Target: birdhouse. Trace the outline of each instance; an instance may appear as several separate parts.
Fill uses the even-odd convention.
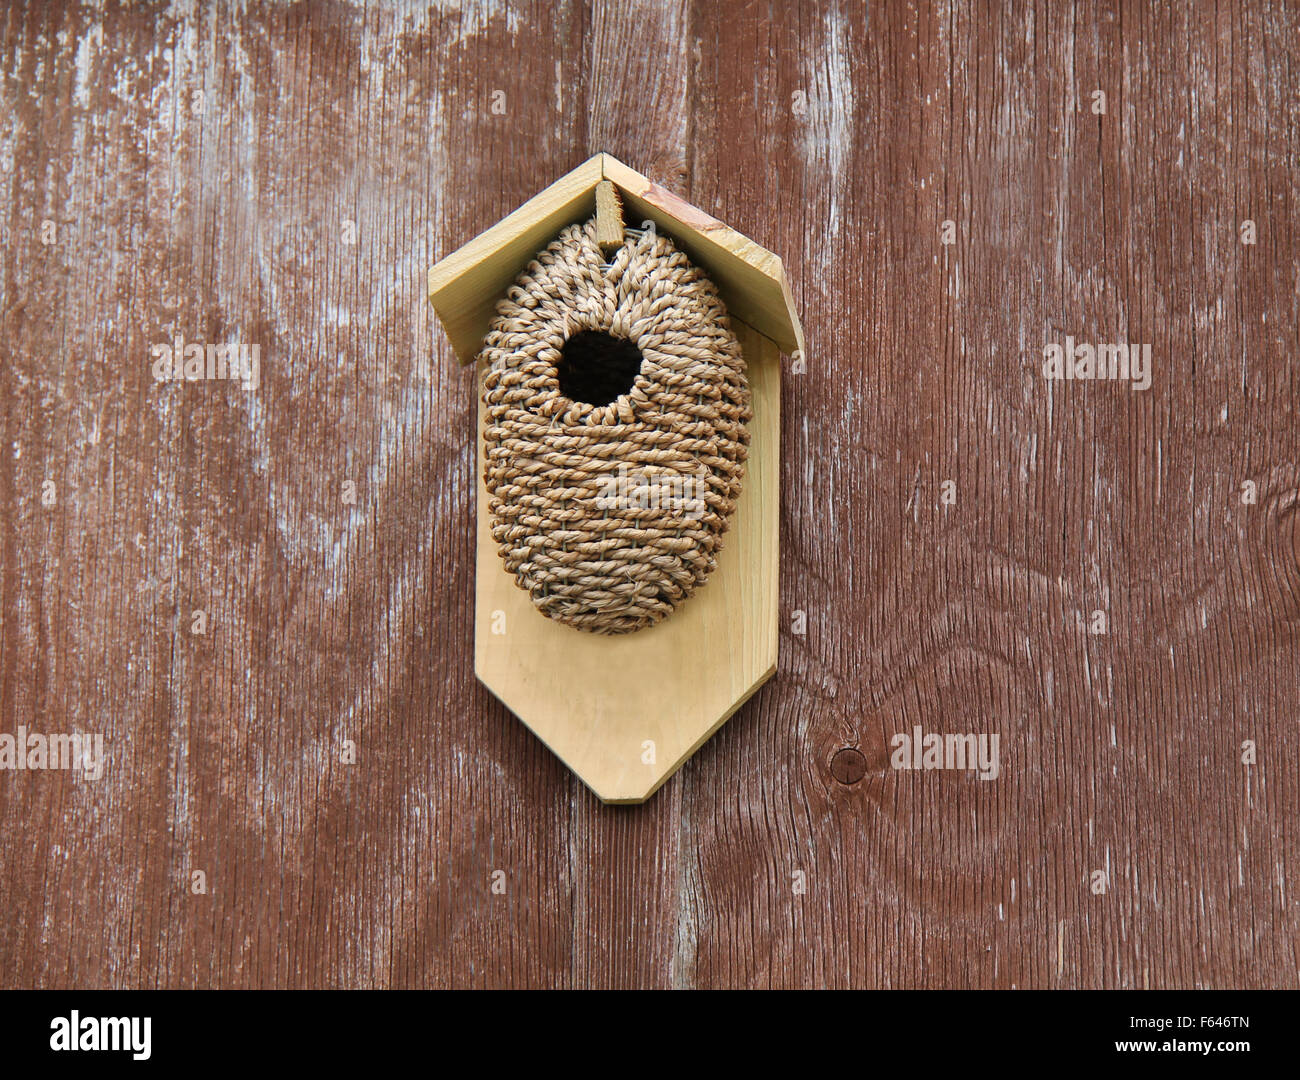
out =
[[[478,365],[475,659],[477,677],[606,803],[644,802],[776,670],[778,633],[779,420],[781,353],[802,354],[802,331],[781,262],[775,255],[612,158],[598,153],[429,270],[428,293],[459,362]]]

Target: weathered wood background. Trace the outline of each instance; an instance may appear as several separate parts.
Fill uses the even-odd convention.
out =
[[[64,772],[0,772],[0,983],[16,987],[527,986],[1211,987],[1297,985],[1300,962],[1300,391],[1298,14],[1285,3],[1092,6],[639,3],[536,3],[506,4],[5,5],[0,120],[0,731],[102,732],[109,760],[98,782]],[[782,650],[779,674],[645,807],[604,808],[473,678],[473,376],[457,367],[422,295],[426,268],[595,151],[607,150],[785,257],[809,336],[808,371],[783,385]],[[1153,387],[1044,381],[1042,348],[1064,336],[1154,344]],[[912,728],[1000,733],[1002,777],[891,770],[888,739]],[[155,383],[150,349],[173,338],[262,345],[261,386]]]

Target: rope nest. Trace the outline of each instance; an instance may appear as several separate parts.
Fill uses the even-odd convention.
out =
[[[628,235],[607,264],[598,245],[594,220],[568,227],[526,268],[501,302],[483,345],[486,461],[485,472],[494,539],[507,569],[544,615],[581,630],[609,634],[634,632],[662,620],[701,585],[713,568],[741,488],[752,414],[744,359],[716,287],[668,238],[651,232]],[[640,368],[628,389],[604,405],[574,400],[560,389],[566,365],[592,362],[592,355],[574,357],[593,342],[592,332],[611,336],[640,350]]]

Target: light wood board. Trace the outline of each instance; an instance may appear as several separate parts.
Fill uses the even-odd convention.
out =
[[[606,803],[644,802],[775,670],[777,655],[780,353],[776,345],[743,323],[732,320],[748,364],[754,414],[744,487],[715,569],[701,589],[664,621],[634,634],[609,636],[581,632],[543,616],[506,571],[491,535],[491,516],[483,478],[482,401],[478,426],[478,532],[475,634],[476,671],[479,678]]]
[[[804,336],[784,267],[777,255],[607,154],[601,154],[603,175],[617,186],[622,196],[624,222],[629,226],[639,226],[648,219],[664,232],[711,276],[731,313],[773,340],[786,354],[804,350]]]
[[[597,208],[597,186],[606,180],[614,184],[622,201],[622,219],[629,227],[648,221],[667,235],[710,275],[731,312],[776,343],[785,353],[804,350],[803,332],[781,259],[772,252],[607,154],[601,152],[560,178],[509,215],[437,263],[428,273],[428,295],[462,364],[475,359],[499,299],[536,252],[545,247],[564,226],[587,219]]]
[[[602,178],[604,155],[598,153],[536,195],[505,218],[440,261],[428,271],[428,298],[435,308],[460,362],[469,364],[477,354],[498,300],[536,253],[547,246],[565,226],[591,216],[595,209],[595,188]]]

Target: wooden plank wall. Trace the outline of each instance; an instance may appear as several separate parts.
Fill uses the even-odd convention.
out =
[[[6,4],[0,27],[0,731],[102,733],[108,760],[98,781],[67,772],[0,772],[0,980],[8,987],[797,987],[1295,987],[1300,969],[1300,387],[1298,15],[1291,4],[1097,5],[582,3],[72,5]],[[422,297],[426,268],[597,150],[606,150],[784,256],[808,334],[807,373],[787,375],[783,392],[782,651],[778,675],[645,807],[604,808],[473,679],[473,393]],[[1040,370],[1045,343],[1151,342],[1152,386],[1046,381]],[[1002,775],[892,770],[890,737],[913,730],[999,733]],[[155,382],[151,347],[175,339],[261,344],[260,384]]]

